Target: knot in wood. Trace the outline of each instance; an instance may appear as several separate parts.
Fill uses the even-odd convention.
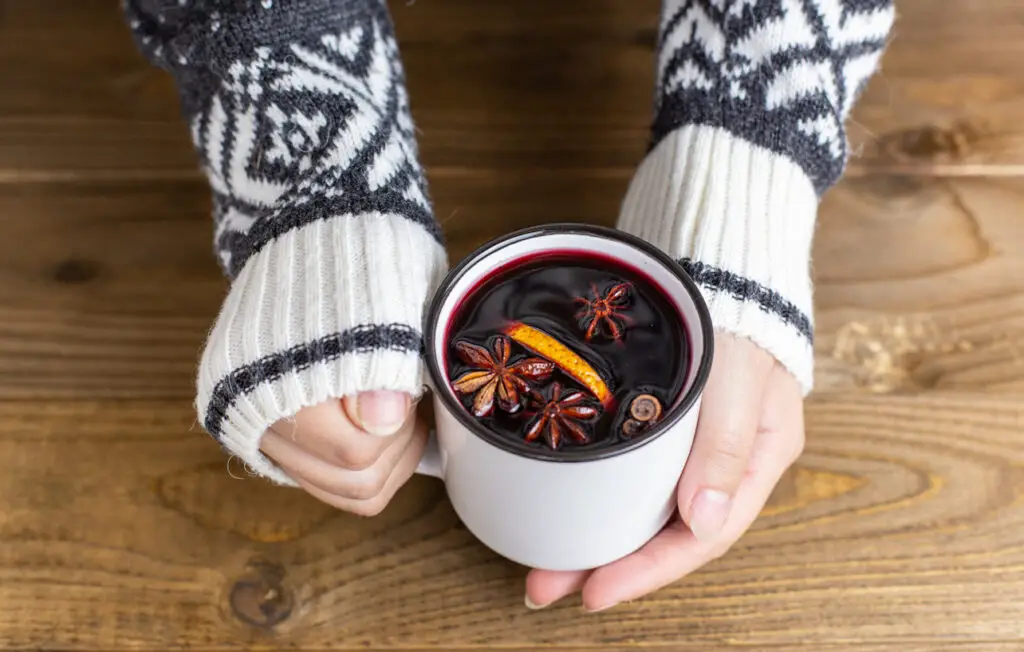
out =
[[[99,272],[99,265],[94,261],[74,259],[69,259],[60,263],[53,272],[53,278],[58,282],[64,284],[80,284],[88,282],[98,276]]]
[[[267,629],[276,626],[289,617],[293,610],[294,603],[292,594],[284,585],[285,572],[282,566],[264,561],[250,562],[244,577],[238,578],[231,589],[229,601],[233,614],[241,621],[252,626]]]
[[[992,128],[984,122],[961,120],[949,125],[927,125],[898,132],[882,139],[883,149],[888,150],[889,155],[897,160],[924,160],[944,163],[948,163],[964,160],[978,149],[984,139],[992,135]]]

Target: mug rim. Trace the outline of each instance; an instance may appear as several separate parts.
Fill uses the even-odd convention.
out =
[[[481,440],[516,456],[545,462],[572,463],[590,462],[611,458],[636,450],[666,433],[688,414],[702,393],[707,381],[714,355],[714,332],[709,310],[699,288],[679,263],[651,244],[637,237],[619,230],[601,226],[572,223],[553,223],[524,228],[491,240],[478,247],[462,259],[444,278],[434,295],[425,317],[423,333],[426,365],[433,384],[432,390],[461,424]],[[699,316],[701,334],[704,339],[704,349],[692,384],[682,398],[663,419],[641,438],[620,445],[595,449],[568,451],[558,453],[541,448],[529,448],[517,446],[506,438],[492,432],[470,416],[464,406],[455,399],[451,392],[443,391],[448,382],[435,353],[435,342],[442,308],[457,283],[475,263],[492,252],[515,242],[547,235],[573,233],[618,241],[640,251],[660,263],[679,280],[687,292]]]

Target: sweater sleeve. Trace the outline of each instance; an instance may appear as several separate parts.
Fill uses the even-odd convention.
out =
[[[419,395],[422,390],[421,329],[424,304],[448,267],[440,229],[433,216],[415,143],[398,50],[384,0],[126,0],[126,15],[139,48],[152,62],[173,74],[201,163],[213,191],[215,253],[231,285],[201,356],[196,403],[199,422],[231,453],[240,457],[253,471],[285,485],[294,482],[258,451],[266,427],[310,405],[367,390],[388,389]]]
[[[748,338],[771,353],[798,379],[806,394],[813,382],[812,286],[808,264],[819,197],[840,178],[848,153],[844,122],[860,89],[876,67],[894,18],[892,3],[881,0],[663,0],[657,56],[657,91],[651,146],[631,184],[620,213],[619,227],[652,242],[680,261],[704,291],[716,328]]]

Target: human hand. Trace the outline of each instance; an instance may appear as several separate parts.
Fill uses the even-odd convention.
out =
[[[416,416],[412,398],[407,394],[388,391],[372,391],[339,400],[334,399],[302,410],[292,418],[276,422],[263,436],[260,448],[305,490],[317,499],[342,510],[363,516],[374,516],[382,511],[399,488],[411,477],[422,455],[427,439],[427,429]]]
[[[802,394],[798,383],[771,355],[748,340],[719,332],[715,341],[715,360],[704,392],[694,444],[677,489],[680,519],[676,519],[639,551],[596,570],[571,572],[532,570],[526,580],[526,604],[532,608],[544,607],[576,591],[582,591],[583,606],[586,611],[599,611],[636,598],[670,584],[726,552],[753,523],[784,471],[794,462],[803,450],[804,438]]]

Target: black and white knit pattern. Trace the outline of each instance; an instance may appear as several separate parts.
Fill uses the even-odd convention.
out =
[[[252,254],[279,235],[306,222],[330,215],[383,211],[396,212],[420,223],[441,242],[441,233],[431,214],[423,172],[419,165],[401,63],[385,6],[379,2],[277,0],[273,2],[226,2],[186,0],[134,0],[128,3],[132,23],[144,52],[176,74],[195,143],[214,192],[217,254],[225,270],[234,277]]]
[[[198,153],[214,194],[216,253],[232,284],[201,357],[196,404],[201,424],[256,472],[284,484],[292,481],[259,452],[260,437],[270,424],[323,401],[373,389],[422,392],[422,318],[425,305],[447,267],[439,225],[434,221],[417,155],[400,57],[384,0],[125,0],[126,16],[142,52],[174,76]],[[622,207],[620,225],[676,256],[704,290],[716,327],[753,340],[776,356],[809,390],[813,370],[809,253],[818,196],[839,177],[847,153],[842,123],[860,86],[875,65],[892,19],[892,7],[883,0],[667,0],[663,7],[658,59],[658,95],[651,150],[641,165]]]
[[[216,256],[234,282],[204,352],[199,374],[197,404],[200,420],[209,432],[258,472],[282,482],[290,481],[257,451],[262,432],[275,421],[326,399],[373,389],[393,389],[418,394],[422,391],[421,324],[425,302],[447,266],[440,229],[432,215],[423,171],[419,165],[400,57],[385,4],[377,0],[128,0],[127,17],[142,51],[175,76],[196,147],[214,194]]]
[[[748,337],[776,356],[810,391],[813,375],[813,334],[811,286],[808,265],[818,197],[840,178],[848,154],[844,122],[859,91],[878,64],[894,17],[889,0],[665,0],[657,56],[657,95],[651,149],[634,179],[621,211],[620,226],[658,245],[683,262],[705,292],[717,328]]]
[[[848,153],[843,122],[864,83],[877,66],[894,17],[889,0],[668,0],[665,4],[657,64],[658,100],[653,131],[654,145],[681,125],[694,124],[725,128],[739,137],[792,159],[804,169],[820,194],[839,179]]]

